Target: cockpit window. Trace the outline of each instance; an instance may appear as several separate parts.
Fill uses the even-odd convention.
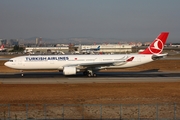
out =
[[[8,62],[13,62],[13,60],[8,60]]]

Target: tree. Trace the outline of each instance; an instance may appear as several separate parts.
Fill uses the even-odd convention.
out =
[[[13,52],[23,52],[24,50],[24,48],[23,47],[19,47],[19,45],[15,45],[13,48]]]

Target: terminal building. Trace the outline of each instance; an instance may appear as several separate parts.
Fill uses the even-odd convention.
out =
[[[60,47],[26,47],[24,51],[24,53],[29,54],[65,54],[69,52],[69,47],[67,46],[62,46]]]
[[[132,45],[126,44],[99,44],[95,45],[74,45],[72,48],[68,46],[49,47],[26,47],[24,51],[24,53],[29,54],[66,54],[70,52],[75,51],[72,53],[83,54],[99,54],[97,53],[112,54],[127,53],[131,53],[132,51]],[[99,46],[101,48],[97,50],[96,50]]]
[[[132,51],[132,45],[126,44],[98,44],[100,45],[96,44],[98,45],[75,45],[76,52],[77,51],[82,52],[86,51],[90,51],[89,50],[94,52],[105,53],[115,53],[113,54],[122,53],[131,53]],[[97,46],[100,46],[100,49],[96,51],[95,49],[99,47]]]

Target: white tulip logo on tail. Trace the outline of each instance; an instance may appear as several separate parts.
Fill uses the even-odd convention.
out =
[[[162,52],[164,46],[162,41],[160,39],[156,38],[154,42],[149,46],[149,51],[153,54],[158,54]]]

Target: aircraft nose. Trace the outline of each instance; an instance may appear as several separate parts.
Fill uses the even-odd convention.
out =
[[[8,67],[9,67],[9,63],[7,62],[5,62],[4,65]]]

